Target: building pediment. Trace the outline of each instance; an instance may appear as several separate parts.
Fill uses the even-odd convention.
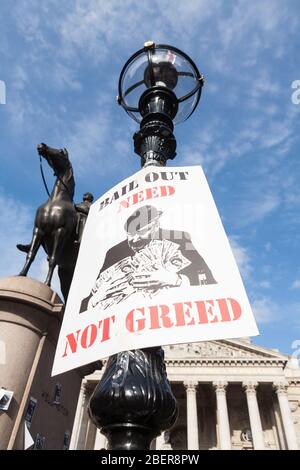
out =
[[[223,360],[227,362],[245,361],[272,362],[280,362],[280,363],[288,361],[288,356],[282,354],[276,351],[251,344],[251,343],[241,340],[220,340],[216,341],[208,341],[175,345],[164,346],[166,360],[190,360],[204,362],[210,361],[215,361],[219,362]]]

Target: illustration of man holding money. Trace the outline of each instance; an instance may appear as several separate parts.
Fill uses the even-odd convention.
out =
[[[154,296],[163,289],[188,285],[195,286],[216,283],[211,271],[202,257],[193,246],[190,235],[186,232],[175,230],[168,230],[160,228],[160,218],[163,213],[151,205],[144,205],[134,212],[127,220],[124,227],[127,234],[127,239],[112,247],[107,253],[102,267],[90,295],[81,301],[80,313],[97,306],[105,309],[124,300],[136,292],[141,292],[146,296]]]

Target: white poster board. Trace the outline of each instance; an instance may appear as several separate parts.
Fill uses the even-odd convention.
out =
[[[161,345],[258,335],[258,331],[238,269],[204,174],[200,166],[188,167],[147,167],[113,188],[91,206],[84,233],[66,308],[57,348],[53,371],[54,375],[123,351]]]

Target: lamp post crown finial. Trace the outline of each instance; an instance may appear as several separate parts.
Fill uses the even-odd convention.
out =
[[[144,43],[144,48],[148,49],[149,48],[154,48],[155,46],[155,44],[153,40],[149,40]]]

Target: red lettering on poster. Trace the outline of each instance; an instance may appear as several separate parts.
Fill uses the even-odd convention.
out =
[[[147,188],[136,193],[119,202],[119,206],[118,211],[119,213],[122,209],[126,209],[138,203],[152,199],[162,197],[172,196],[175,192],[175,188],[172,186],[156,186],[154,187]]]
[[[221,299],[215,299],[181,302],[168,305],[154,305],[147,307],[142,307],[133,309],[126,315],[125,320],[124,329],[131,333],[135,333],[150,330],[155,330],[165,328],[170,329],[174,327],[198,326],[204,324],[238,321],[242,314],[242,310],[241,306],[237,300],[232,298],[223,298]],[[79,347],[83,349],[88,349],[93,346],[113,338],[113,323],[115,323],[115,315],[85,326],[82,330],[78,330],[74,333],[67,334],[63,357],[76,353]]]
[[[168,306],[166,305],[161,305],[157,306],[150,306],[149,308],[150,320],[150,324],[149,329],[156,329],[164,327],[165,328],[170,328],[174,325],[172,321],[169,317],[170,311]]]
[[[99,321],[98,324],[92,323],[88,325],[82,330],[77,330],[75,334],[73,333],[66,335],[66,341],[64,353],[62,357],[66,357],[70,352],[73,354],[77,352],[78,342],[83,349],[88,349],[93,345],[100,334],[100,342],[104,342],[112,338],[110,337],[111,331],[111,324],[115,322],[115,317],[114,315]]]
[[[66,335],[66,343],[65,350],[63,356],[63,357],[67,356],[67,351],[69,345],[70,348],[72,353],[75,353],[77,350],[77,346],[78,342],[79,334],[81,330],[77,330],[75,334],[73,333]],[[75,336],[76,333],[76,338]]]
[[[191,312],[192,306],[192,302],[186,302],[182,303],[175,303],[174,305],[175,309],[176,321],[176,326],[194,325],[195,323],[195,319],[191,318],[192,314]]]
[[[126,317],[126,327],[128,331],[132,333],[143,330],[145,326],[145,319],[144,317],[145,313],[144,308],[140,308],[138,309],[134,309],[130,311]],[[142,318],[136,318],[135,316],[135,312],[139,312],[142,316]]]
[[[86,349],[87,348],[89,348],[95,341],[97,337],[97,326],[94,324],[89,324],[83,331],[81,337],[81,346]]]

